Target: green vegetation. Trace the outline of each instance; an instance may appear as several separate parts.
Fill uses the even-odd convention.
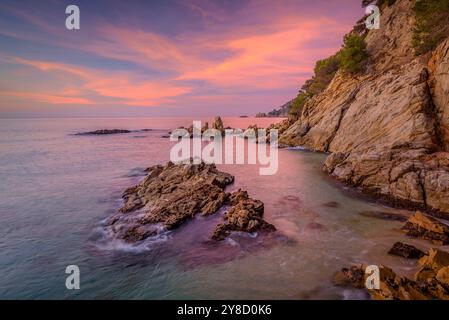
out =
[[[292,102],[289,108],[289,116],[294,118],[299,116],[301,113],[304,105],[308,98],[309,98],[324,91],[329,84],[332,80],[339,68],[340,63],[338,54],[332,56],[322,60],[317,61],[314,68],[314,74],[312,78],[306,81],[299,92],[297,96]]]
[[[345,36],[343,49],[339,52],[340,67],[343,71],[351,73],[356,73],[362,71],[364,67],[369,56],[366,47],[366,43],[362,37],[355,34],[350,34]]]
[[[308,99],[308,95],[305,92],[301,91],[300,91],[296,98],[293,100],[290,106],[289,111],[289,116],[295,118],[299,117],[302,111],[304,104],[307,100]]]
[[[289,107],[289,116],[294,117],[298,117],[301,113],[306,100],[324,91],[330,83],[339,69],[349,73],[356,73],[362,71],[368,57],[368,54],[366,50],[366,43],[362,37],[354,34],[345,36],[344,47],[334,55],[322,60],[317,61],[315,65],[313,77],[305,82],[298,94]]]
[[[416,55],[420,55],[435,49],[438,44],[449,35],[449,0],[416,0],[413,10],[415,17],[415,25],[413,29],[413,37],[412,44],[415,49]]]
[[[312,96],[321,92],[326,88],[331,81],[338,70],[340,65],[338,54],[322,60],[317,61],[314,70],[314,76],[310,79],[305,82],[302,88],[303,93],[308,96]]]

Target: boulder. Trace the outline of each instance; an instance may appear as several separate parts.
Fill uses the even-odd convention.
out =
[[[425,254],[424,252],[411,245],[406,244],[401,242],[396,242],[391,249],[390,249],[388,253],[392,255],[395,255],[403,257],[410,259],[418,259],[424,256]]]

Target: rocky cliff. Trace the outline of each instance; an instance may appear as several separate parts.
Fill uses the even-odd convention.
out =
[[[330,152],[323,167],[329,174],[366,192],[398,202],[442,213],[449,214],[449,38],[445,39],[434,51],[417,57],[412,46],[412,30],[414,19],[412,8],[414,0],[397,0],[395,5],[381,7],[381,29],[369,30],[365,38],[370,58],[365,71],[355,75],[339,71],[325,90],[307,101],[298,120],[281,135],[280,144],[306,147],[312,150]]]

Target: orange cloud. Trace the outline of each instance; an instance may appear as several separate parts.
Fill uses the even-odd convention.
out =
[[[317,38],[323,31],[327,31],[340,27],[332,21],[324,19],[293,23],[271,33],[258,34],[227,39],[222,45],[223,50],[227,50],[233,53],[231,57],[205,68],[182,74],[176,79],[183,80],[206,80],[219,86],[242,86],[261,89],[284,87],[293,81],[297,82],[301,79],[300,75],[311,71],[311,56],[317,53],[307,48],[307,42]],[[322,55],[327,54],[326,50],[320,49]],[[329,54],[336,48],[329,48]]]
[[[30,60],[19,58],[10,59],[16,63],[32,67],[47,73],[62,73],[74,75],[80,79],[83,83],[76,91],[65,91],[65,93],[76,93],[77,96],[64,98],[63,96],[44,95],[37,93],[32,94],[24,92],[23,96],[29,99],[35,97],[37,101],[59,104],[67,103],[94,104],[112,102],[128,105],[137,106],[149,106],[171,101],[170,99],[190,92],[192,90],[188,87],[175,85],[166,81],[157,82],[151,81],[137,81],[133,80],[132,74],[122,72],[112,73],[110,72],[106,73],[91,69],[74,66],[66,64],[46,61]],[[113,98],[114,100],[106,101],[103,99],[89,99],[85,97],[89,92],[93,92],[101,98]],[[19,92],[14,92],[15,96],[20,96]],[[10,92],[9,96],[14,95]]]
[[[7,98],[9,97],[20,100],[26,100],[30,101],[37,102],[52,104],[66,104],[83,105],[92,104],[93,102],[85,98],[62,95],[59,95],[44,93],[24,92],[12,91],[0,91],[0,97]]]
[[[278,1],[260,0],[248,1],[238,6],[222,6],[212,1],[191,0],[180,2],[189,18],[179,24],[175,21],[169,35],[157,32],[155,24],[150,22],[120,20],[123,24],[104,23],[100,18],[89,26],[88,36],[80,32],[68,41],[64,28],[52,26],[43,17],[36,19],[28,15],[15,14],[39,29],[44,36],[39,36],[39,32],[25,32],[21,29],[0,31],[7,36],[35,43],[76,50],[83,57],[94,57],[91,61],[98,61],[99,56],[115,67],[109,70],[80,66],[75,63],[64,63],[28,58],[13,57],[8,61],[25,67],[25,72],[13,74],[19,78],[15,85],[0,80],[0,88],[6,89],[0,95],[56,104],[89,104],[143,106],[165,106],[232,105],[258,103],[265,103],[259,110],[271,105],[273,98],[280,104],[293,97],[303,81],[311,74],[315,61],[336,52],[338,43],[332,39],[339,39],[348,30],[337,14],[334,20],[325,17],[334,16],[331,9],[341,5],[335,0],[330,2],[335,5],[322,14],[317,10],[308,11],[305,7],[326,8],[327,4],[316,5],[298,1]],[[196,20],[192,28],[183,29],[194,14]],[[31,81],[37,78],[44,80],[36,84]],[[307,17],[307,12],[319,12]],[[26,72],[30,72],[34,77],[28,77]],[[25,88],[23,93],[16,88]],[[142,27],[135,27],[140,22]],[[261,93],[257,98],[255,92]]]

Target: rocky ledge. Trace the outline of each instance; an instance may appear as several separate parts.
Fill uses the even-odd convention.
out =
[[[390,268],[383,265],[379,265],[380,277],[380,289],[366,289],[373,299],[394,299],[409,300],[440,299],[449,300],[449,253],[445,251],[435,248],[430,249],[427,254],[415,247],[401,242],[396,242],[388,253],[410,259],[419,259],[418,263],[417,270],[412,280],[406,277],[397,274]],[[408,236],[421,239],[428,240],[437,245],[445,245],[449,243],[449,226],[435,218],[418,211],[414,215],[409,218],[401,229]],[[367,265],[363,264],[359,264],[342,269],[334,275],[334,284],[340,286],[350,286],[361,289],[366,288],[366,281],[369,274],[365,273]]]
[[[402,229],[408,236],[413,237],[419,238],[432,241],[435,245],[445,245],[449,244],[449,226],[430,216],[418,211],[411,217],[408,220]]]
[[[218,225],[210,238],[216,240],[223,240],[233,231],[254,232],[259,230],[274,231],[275,227],[263,220],[264,206],[262,201],[251,199],[245,191],[239,190],[233,193],[226,193],[224,188],[234,182],[234,177],[227,173],[219,171],[214,164],[176,164],[169,162],[166,166],[158,165],[152,166],[146,170],[148,174],[141,183],[126,190],[123,194],[124,205],[118,214],[109,219],[108,224],[119,237],[130,242],[134,242],[142,240],[156,234],[161,228],[165,230],[174,229],[198,214],[205,216],[216,213],[222,208],[228,209],[223,218],[223,222]]]
[[[373,299],[380,300],[423,300],[436,299],[449,300],[449,253],[436,249],[432,249],[418,261],[418,270],[415,274],[413,280],[395,273],[391,268],[381,265],[379,266],[380,276],[380,289],[366,289]],[[365,272],[367,265],[359,264],[343,269],[335,274],[334,279],[334,284],[341,286],[350,286],[361,289],[365,288],[365,284],[368,276]]]

